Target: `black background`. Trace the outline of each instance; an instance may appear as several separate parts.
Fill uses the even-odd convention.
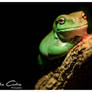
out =
[[[91,32],[92,26],[91,27],[92,21],[92,13],[91,11],[92,3],[68,3],[70,2],[64,3],[60,2],[58,3],[0,3],[0,39],[1,37],[0,44],[0,54],[1,52],[0,59],[0,81],[4,83],[5,83],[10,80],[15,80],[22,84],[22,89],[33,89],[36,82],[41,76],[41,72],[37,64],[37,56],[39,53],[39,49],[38,49],[40,41],[52,30],[52,26],[53,22],[58,15],[63,14],[67,14],[72,12],[81,10],[85,11],[88,17],[89,27],[88,32]],[[78,88],[88,89],[92,88],[91,84],[89,83],[90,82],[86,83],[89,79],[92,84],[92,79],[90,80],[90,79],[92,76],[92,71],[90,71],[89,74],[90,77],[83,75],[82,77],[86,76],[85,79],[85,81],[83,83],[85,84],[84,86],[81,84]],[[6,87],[5,87],[1,87],[1,89],[10,89]],[[90,67],[91,68],[87,71],[92,70],[91,65]],[[78,85],[75,82],[76,86]],[[89,85],[89,86],[86,85],[90,84]]]

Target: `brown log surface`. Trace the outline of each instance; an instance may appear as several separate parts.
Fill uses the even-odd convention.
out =
[[[69,52],[61,65],[62,66],[60,66],[55,70],[50,72],[46,75],[45,75],[40,79],[38,81],[36,85],[35,84],[35,89],[39,89],[43,90],[48,89],[64,89],[64,88],[68,82],[68,81],[72,76],[74,72],[75,70],[76,72],[76,68],[77,66],[81,67],[82,64],[87,61],[88,58],[92,56],[92,35],[90,35],[85,39],[83,40],[71,49]]]

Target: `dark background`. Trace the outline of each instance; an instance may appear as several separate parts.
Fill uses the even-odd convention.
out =
[[[91,11],[92,3],[68,3],[70,2],[64,3],[60,2],[58,3],[0,3],[0,39],[1,37],[0,43],[1,47],[0,52],[1,53],[0,58],[0,82],[6,83],[7,81],[11,80],[15,80],[22,84],[22,89],[33,89],[35,84],[40,77],[42,76],[42,72],[40,70],[38,65],[37,64],[37,56],[39,53],[39,49],[38,49],[40,41],[52,30],[52,26],[53,22],[58,15],[63,14],[67,14],[72,12],[81,10],[85,11],[88,18],[89,27],[88,32],[91,33],[92,25],[92,13]],[[83,70],[75,80],[79,81],[77,85],[76,81],[73,85],[76,85],[74,86],[75,87],[71,86],[68,88],[82,89],[91,89],[92,87],[92,69],[91,67],[92,63],[90,62],[84,65],[87,67],[82,69]],[[5,87],[1,87],[1,89],[11,89],[6,87]]]

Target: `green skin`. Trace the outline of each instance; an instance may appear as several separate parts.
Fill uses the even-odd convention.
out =
[[[78,43],[77,41],[73,41],[73,39],[76,35],[77,36],[81,37],[88,32],[86,32],[87,28],[87,19],[86,21],[85,17],[83,17],[84,12],[82,11],[77,11],[79,12],[75,12],[67,15],[64,14],[57,17],[53,24],[53,29],[41,42],[39,47],[40,53],[44,56],[49,60],[51,60],[62,57],[63,56],[68,53],[73,46],[77,43]],[[40,54],[38,57],[38,62],[41,66],[42,65],[44,64],[44,60],[42,58]],[[63,18],[64,18],[64,21],[61,21],[61,22],[65,22],[64,23],[60,23],[60,22],[60,19]]]

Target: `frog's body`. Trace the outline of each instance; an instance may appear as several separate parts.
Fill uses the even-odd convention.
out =
[[[74,39],[77,35],[77,37],[81,37],[86,34],[88,33],[86,31],[88,26],[87,23],[86,16],[85,16],[83,11],[78,11],[80,12],[75,12],[68,15],[61,15],[58,17],[56,19],[53,24],[53,29],[41,42],[39,47],[40,51],[40,53],[44,56],[49,59],[53,59],[62,57],[64,55],[69,52],[70,49],[77,43],[78,43],[79,40],[78,39],[74,41]],[[41,56],[39,54],[39,63],[42,64],[43,64],[44,61],[43,60]]]
[[[63,42],[59,39],[55,39],[54,34],[54,33],[52,30],[42,41],[40,45],[40,51],[43,55],[48,57],[50,55],[54,55],[52,56],[57,55],[62,55],[68,51],[69,51],[70,48],[73,47],[73,44],[72,44],[68,42]]]

